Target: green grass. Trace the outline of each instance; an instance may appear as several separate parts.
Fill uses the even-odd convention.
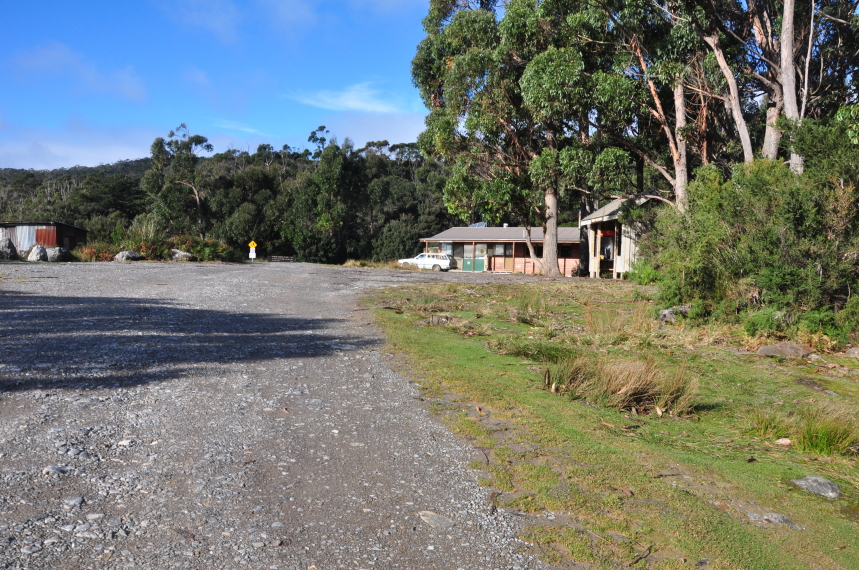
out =
[[[855,409],[859,391],[852,359],[826,356],[838,369],[821,369],[807,363],[775,362],[738,352],[752,341],[740,329],[655,326],[651,316],[653,288],[617,282],[578,281],[513,285],[426,285],[386,289],[365,301],[372,306],[400,308],[402,313],[382,309],[375,313],[394,350],[407,353],[411,372],[435,397],[448,393],[443,413],[456,433],[483,448],[493,447],[487,462],[477,460],[473,467],[486,473],[480,481],[502,493],[495,501],[499,507],[556,512],[564,524],[535,524],[523,535],[534,545],[531,551],[549,562],[573,560],[606,569],[629,564],[650,545],[651,555],[635,567],[675,568],[707,558],[711,569],[859,568],[859,526],[848,512],[857,501],[857,462],[842,431],[822,422],[833,414],[814,415],[829,390],[838,393],[839,406]],[[633,410],[593,395],[546,391],[544,373],[573,355],[607,368],[625,362],[648,362],[657,378],[693,380],[699,386],[680,413],[658,405]],[[789,481],[810,474],[823,475],[841,484],[844,497],[833,501],[799,490]],[[806,530],[778,526],[762,529],[750,523],[748,513],[783,513]],[[795,443],[787,449],[772,442],[786,433]],[[805,444],[795,426],[805,426],[813,436]],[[817,423],[800,421],[806,408]]]

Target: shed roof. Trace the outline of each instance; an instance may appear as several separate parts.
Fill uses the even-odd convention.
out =
[[[61,222],[49,221],[51,222],[39,221],[0,221],[0,227],[25,226],[65,226],[77,229],[83,231],[89,231],[84,228]]]
[[[505,242],[525,242],[524,232],[526,228],[520,227],[486,227],[482,228],[462,227],[454,227],[428,238],[421,238],[422,241]],[[579,228],[558,227],[558,242],[580,242]],[[538,242],[543,241],[543,228],[531,228],[531,240]]]
[[[625,198],[621,198],[613,200],[581,220],[582,223],[588,222],[601,221],[616,219],[623,204],[629,200],[634,199],[640,205],[651,199],[645,196],[636,196],[638,197]]]

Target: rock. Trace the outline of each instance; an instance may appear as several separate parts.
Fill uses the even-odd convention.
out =
[[[21,552],[28,555],[34,554],[41,551],[41,548],[35,545],[29,545],[29,546],[22,547]]]
[[[837,498],[840,494],[840,487],[836,484],[823,477],[814,475],[810,475],[800,479],[792,480],[794,484],[813,493],[830,498]]]
[[[784,342],[773,345],[762,346],[757,352],[758,355],[765,356],[770,356],[788,358],[794,359],[807,357],[811,352],[810,348],[802,344],[791,342]]]
[[[422,520],[434,528],[439,528],[444,529],[452,527],[455,524],[452,520],[430,511],[422,511],[418,513]]]
[[[67,473],[68,469],[61,465],[49,465],[42,470],[42,474],[49,475],[61,475]]]
[[[83,505],[84,501],[83,497],[71,497],[63,500],[64,506],[69,509]]]
[[[0,239],[0,259],[5,260],[13,260],[18,259],[18,253],[13,242],[8,237]]]
[[[853,347],[848,349],[845,353],[846,356],[850,357],[859,358],[859,347]]]
[[[677,306],[667,309],[659,311],[659,320],[671,324],[676,323],[678,314],[679,315],[686,317],[691,311],[691,305],[680,305],[682,306]]]
[[[29,262],[48,261],[47,253],[46,249],[40,245],[35,245],[30,252],[27,259]]]
[[[259,549],[264,547],[265,545],[265,543],[261,542],[253,542],[252,545],[254,548]]]
[[[826,362],[823,358],[816,354],[811,354],[809,357],[810,360],[818,362],[822,362],[824,363]]]
[[[774,441],[774,444],[784,446],[789,446],[793,443],[792,442],[789,438],[781,438]]]
[[[72,261],[73,258],[70,252],[64,248],[60,247],[54,247],[50,248],[47,248],[46,252],[47,256],[47,261],[52,262],[61,262]]]
[[[193,261],[197,259],[193,254],[177,249],[172,249],[170,255],[171,260],[176,261]]]
[[[138,261],[144,259],[139,253],[128,250],[119,252],[119,253],[114,256],[114,261],[118,261],[122,262],[129,261]]]

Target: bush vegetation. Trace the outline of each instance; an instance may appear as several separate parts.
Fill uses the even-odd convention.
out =
[[[851,144],[842,126],[808,122],[793,135],[796,147],[807,159],[803,175],[794,174],[785,163],[763,160],[734,166],[728,177],[714,165],[702,167],[689,187],[689,206],[686,212],[662,207],[642,248],[643,258],[629,277],[641,283],[652,282],[657,271],[662,305],[693,304],[691,318],[739,322],[750,336],[774,337],[803,336],[820,341],[824,336],[841,345],[849,341],[859,323],[859,303],[854,296],[859,274],[859,146]]]

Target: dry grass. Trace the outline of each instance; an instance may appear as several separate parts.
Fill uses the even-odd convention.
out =
[[[698,379],[689,377],[684,368],[671,372],[660,371],[654,358],[609,360],[597,355],[580,354],[564,357],[549,369],[547,387],[556,392],[591,401],[619,410],[634,410],[637,414],[655,411],[660,414],[667,412],[678,416],[688,414],[693,407],[698,388]]]
[[[393,260],[385,262],[379,262],[364,260],[360,260],[348,259],[343,265],[343,267],[354,268],[364,268],[387,269],[417,269],[410,267],[401,267],[396,260]]]

